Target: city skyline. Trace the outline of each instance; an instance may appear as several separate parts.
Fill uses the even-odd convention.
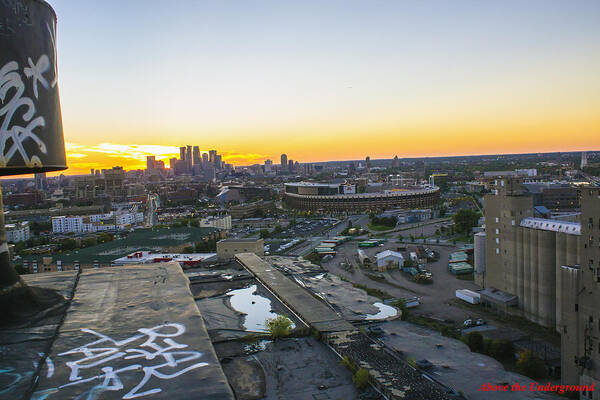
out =
[[[594,150],[600,147],[600,76],[591,72],[600,69],[599,3],[582,1],[567,3],[528,2],[478,3],[473,2],[373,4],[350,2],[280,4],[268,1],[255,4],[206,2],[105,2],[50,0],[58,15],[58,42],[61,100],[70,174],[119,164],[130,170],[145,164],[139,149],[154,148],[158,159],[167,160],[178,143],[198,143],[203,149],[220,148],[226,161],[238,165],[248,165],[294,151],[294,159],[311,162],[341,159],[359,159],[368,153],[372,158],[411,157]]]

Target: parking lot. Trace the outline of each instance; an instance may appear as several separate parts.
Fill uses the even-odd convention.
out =
[[[470,312],[456,306],[454,302],[456,289],[465,289],[475,290],[479,288],[471,281],[459,279],[448,271],[447,266],[450,253],[457,251],[457,246],[427,245],[439,254],[439,260],[427,263],[425,268],[433,274],[433,282],[429,284],[421,284],[414,282],[410,276],[397,269],[379,273],[374,269],[363,268],[360,264],[357,255],[358,241],[350,241],[336,248],[337,254],[331,261],[323,263],[323,267],[328,271],[344,277],[352,282],[362,284],[368,287],[382,290],[394,297],[402,298],[419,297],[422,304],[414,311],[426,316],[443,320],[451,320],[457,324],[472,316]],[[414,251],[416,246],[399,242],[397,239],[387,239],[382,246],[362,249],[371,260],[375,261],[375,255],[385,250],[391,250],[396,251],[400,248],[406,247],[407,251],[400,251],[407,257],[407,252]],[[381,276],[385,279],[379,280],[371,279],[367,274]],[[340,266],[341,261],[351,265],[351,270]]]

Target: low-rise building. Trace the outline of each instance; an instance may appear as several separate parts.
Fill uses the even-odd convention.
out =
[[[23,222],[20,222],[12,224],[6,224],[5,226],[6,230],[7,242],[15,243],[29,240],[30,236],[30,229],[28,220]]]
[[[217,242],[216,246],[218,259],[223,260],[232,259],[237,253],[253,253],[260,257],[264,256],[264,239],[224,239]]]
[[[175,253],[155,253],[151,251],[136,251],[126,256],[115,259],[112,263],[112,265],[117,266],[136,264],[163,263],[164,262],[178,262],[183,265],[188,266],[194,266],[206,261],[216,261],[216,253],[193,253],[189,254]]]

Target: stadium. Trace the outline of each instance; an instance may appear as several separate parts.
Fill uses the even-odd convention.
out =
[[[427,185],[404,187],[388,186],[381,184],[370,184],[360,189],[354,184],[336,184],[303,182],[285,183],[285,202],[288,207],[301,210],[332,212],[354,212],[377,211],[395,208],[425,208],[435,206],[439,200],[439,187]]]

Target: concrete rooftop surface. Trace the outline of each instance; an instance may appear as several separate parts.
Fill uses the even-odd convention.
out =
[[[189,282],[177,262],[90,270],[78,274],[74,271],[24,276],[29,285],[56,289],[68,299],[73,298],[64,312],[33,322],[30,326],[0,330],[0,399],[30,398],[35,399],[156,399],[234,399],[233,394],[217,358],[201,316],[189,288]]]

